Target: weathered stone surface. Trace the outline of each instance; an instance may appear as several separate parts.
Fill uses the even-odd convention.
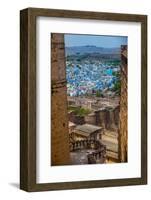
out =
[[[105,107],[104,109],[101,109],[99,113],[100,121],[100,126],[104,127],[102,128],[107,128],[106,124],[107,114]]]
[[[95,125],[97,125],[96,120],[96,114],[94,113],[90,114],[89,113],[86,117],[85,115],[85,123]]]
[[[71,144],[71,154],[70,152],[71,159],[71,163],[74,164],[92,164],[101,163],[105,163],[106,157],[106,148],[100,141],[96,140],[83,140],[79,141],[75,141],[75,142]]]
[[[119,118],[120,106],[117,106],[114,110],[114,121],[115,125],[119,128]]]
[[[53,33],[52,35],[51,33],[51,84],[52,88],[51,105],[51,164],[54,165],[63,165],[70,164],[69,142],[68,118],[67,107],[67,92],[65,77],[65,62],[64,41],[64,35],[62,34],[57,34]]]
[[[120,121],[119,138],[119,145],[120,143],[119,149],[119,153],[120,161],[123,162],[127,162],[127,161],[128,137],[127,129],[128,125],[127,126],[128,122],[127,120],[128,114],[128,110],[127,102],[128,104],[127,97],[127,62],[127,46],[125,45],[121,47],[121,58],[122,62],[121,67],[121,91],[120,108]]]
[[[84,124],[85,122],[84,116],[79,116],[75,114],[75,113],[71,111],[71,112],[68,113],[68,117],[69,121],[74,123],[80,125]]]
[[[106,129],[114,131],[117,131],[119,127],[118,128],[119,122],[119,106],[116,107],[111,109],[106,108],[102,109],[96,113],[97,115],[97,125],[99,125],[105,128]]]

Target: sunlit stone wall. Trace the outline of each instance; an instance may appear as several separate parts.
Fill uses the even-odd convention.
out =
[[[51,103],[51,164],[54,165],[63,165],[70,164],[69,145],[68,120],[67,106],[66,79],[66,74],[65,69],[66,71],[65,58],[64,38],[64,34],[58,34],[52,33],[51,36],[51,86],[52,90]]]
[[[127,158],[128,148],[128,133],[127,129],[128,125],[128,108],[127,91],[127,56],[127,47],[128,46],[125,45],[121,46],[121,61],[122,59],[121,68],[121,91],[120,108],[120,121],[119,138],[119,153],[120,161],[123,162],[127,162],[128,156]]]

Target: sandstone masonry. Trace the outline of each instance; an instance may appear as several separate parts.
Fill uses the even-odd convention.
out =
[[[65,165],[70,164],[69,143],[68,123],[67,102],[67,90],[66,86],[65,57],[64,38],[64,34],[58,34],[52,33],[51,36],[51,86],[52,90],[51,101],[51,164],[54,165]]]

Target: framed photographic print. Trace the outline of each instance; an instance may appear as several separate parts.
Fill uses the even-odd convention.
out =
[[[147,15],[109,13],[81,11],[28,8],[20,11],[20,131],[20,188],[26,191],[38,191],[103,187],[147,184]]]

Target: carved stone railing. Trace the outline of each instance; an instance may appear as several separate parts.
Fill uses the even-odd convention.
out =
[[[106,158],[106,146],[100,143],[100,141],[92,139],[87,139],[89,140],[82,140],[78,141],[70,142],[70,151],[72,152],[85,149],[91,149],[95,150],[91,153],[90,152],[87,156],[89,165],[90,164],[94,164],[98,162],[97,161],[100,163],[104,163]]]
[[[96,161],[99,161],[99,163],[104,163],[106,159],[106,148],[104,145],[102,148],[97,151],[91,153],[87,155],[88,159],[88,163],[90,164],[94,164],[98,162]]]

